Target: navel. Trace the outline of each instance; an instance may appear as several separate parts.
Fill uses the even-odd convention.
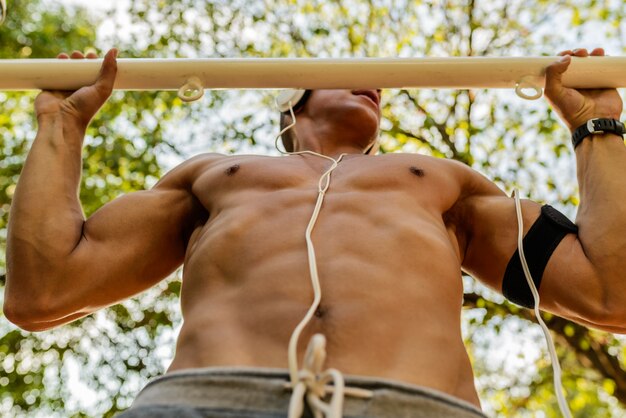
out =
[[[229,167],[224,171],[227,176],[231,176],[233,175],[239,170],[240,166],[239,164],[236,164]]]
[[[318,306],[314,314],[316,318],[323,318],[326,314],[326,308],[320,305],[321,306]]]
[[[415,175],[419,177],[423,177],[425,174],[423,169],[418,168],[414,166],[411,166],[410,168],[410,172]]]

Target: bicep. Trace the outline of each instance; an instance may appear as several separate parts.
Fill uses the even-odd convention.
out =
[[[511,257],[517,249],[517,242],[518,226],[514,200],[498,190],[490,193],[468,197],[464,203],[466,207],[462,229],[466,234],[466,246],[463,268],[474,277],[479,279],[494,290],[501,291],[502,281],[507,265]],[[525,235],[539,215],[540,206],[532,201],[522,200],[522,207],[524,230]]]
[[[470,198],[466,228],[468,236],[463,267],[467,272],[498,292],[502,292],[502,284],[507,265],[517,250],[518,224],[514,199],[500,193],[488,193]],[[542,276],[539,291],[542,309],[581,323],[607,329],[601,325],[599,314],[602,298],[600,282],[576,234],[570,233],[563,238],[549,258]],[[538,203],[523,199],[522,206],[524,237],[540,215],[541,207]]]
[[[158,187],[152,190],[136,192],[118,198],[98,210],[85,222],[81,239],[65,263],[64,272],[66,289],[59,289],[58,313],[67,315],[77,312],[89,313],[99,308],[110,305],[138,293],[155,284],[177,268],[183,261],[190,222],[197,218],[197,204],[191,194],[182,189]]]

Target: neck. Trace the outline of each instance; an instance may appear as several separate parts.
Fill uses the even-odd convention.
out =
[[[293,152],[303,152],[307,151],[311,152],[336,159],[342,154],[349,155],[359,155],[363,154],[363,150],[357,147],[347,146],[325,147],[318,144],[314,144],[314,146],[306,147],[299,147]]]
[[[374,139],[365,139],[362,137],[356,137],[354,132],[348,132],[335,126],[314,125],[307,120],[295,126],[297,128],[296,135],[297,139],[294,152],[309,151],[335,158],[342,154],[362,154]]]

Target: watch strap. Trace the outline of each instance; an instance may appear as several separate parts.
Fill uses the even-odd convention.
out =
[[[578,127],[572,134],[572,142],[574,149],[581,143],[583,139],[592,134],[611,133],[623,136],[626,132],[626,128],[623,123],[615,119],[595,118],[589,120],[584,124]]]

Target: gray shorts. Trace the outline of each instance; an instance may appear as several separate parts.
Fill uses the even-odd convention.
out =
[[[139,394],[130,408],[116,417],[121,418],[163,418],[167,417],[186,418],[228,417],[233,418],[285,418],[287,414],[291,391],[284,386],[288,379],[287,370],[257,368],[206,368],[175,371],[151,381]],[[480,410],[470,403],[431,389],[389,380],[352,376],[345,376],[346,385],[373,391],[373,398],[363,399],[346,396],[344,400],[344,417],[438,418],[487,418]],[[313,417],[307,406],[303,417]]]

